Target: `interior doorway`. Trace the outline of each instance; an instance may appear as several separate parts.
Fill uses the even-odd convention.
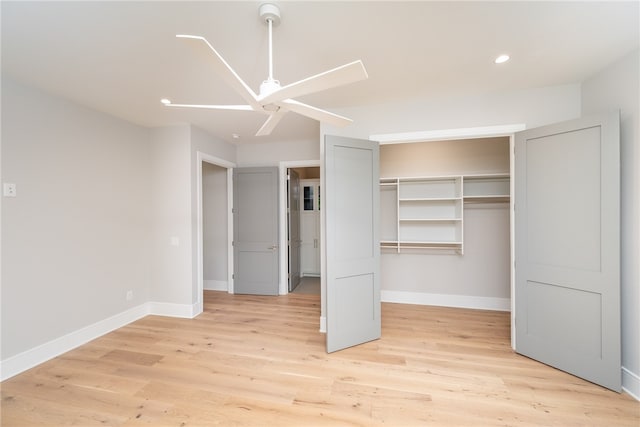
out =
[[[287,169],[287,266],[288,292],[311,294],[320,294],[320,219],[321,199],[320,170],[319,166],[309,166],[305,167],[292,167]]]
[[[203,246],[203,290],[220,290],[227,291],[229,287],[228,279],[228,258],[227,237],[228,233],[227,226],[228,219],[227,180],[227,168],[203,161],[202,168],[202,176]]]
[[[203,293],[205,289],[225,291],[233,294],[233,252],[232,248],[233,228],[231,209],[233,204],[232,193],[232,175],[235,164],[226,160],[198,151],[196,163],[197,169],[196,177],[197,213],[196,245],[197,291],[196,312],[203,312],[204,300]]]

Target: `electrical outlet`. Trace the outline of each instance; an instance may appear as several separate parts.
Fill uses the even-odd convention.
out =
[[[126,299],[127,301],[131,301],[133,298],[133,292],[134,291],[130,290],[126,292]]]
[[[12,183],[4,183],[3,186],[3,195],[6,197],[16,197],[17,193],[16,184]]]

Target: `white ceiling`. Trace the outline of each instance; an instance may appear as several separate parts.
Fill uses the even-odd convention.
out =
[[[274,1],[281,9],[282,23],[274,29],[274,77],[284,85],[360,58],[365,63],[370,79],[301,98],[299,100],[327,110],[421,98],[456,96],[580,82],[639,46],[639,2],[380,2]],[[318,123],[290,112],[269,137],[253,137],[266,117],[256,112],[168,109],[158,101],[165,97],[177,103],[240,104],[244,102],[174,36],[181,33],[204,36],[255,91],[267,76],[267,28],[257,15],[260,2],[246,1],[222,2],[149,2],[2,2],[2,71],[23,82],[143,126],[158,126],[189,122],[224,140],[237,143],[310,139],[318,137]],[[492,60],[500,53],[510,53],[512,60],[497,66]],[[233,132],[241,135],[240,140],[231,140]]]

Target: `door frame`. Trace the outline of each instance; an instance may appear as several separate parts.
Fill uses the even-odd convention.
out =
[[[436,130],[369,135],[370,140],[378,141],[381,145],[420,142],[453,140],[498,137],[509,137],[510,167],[510,264],[510,285],[511,295],[510,299],[511,313],[511,346],[514,351],[516,347],[515,318],[516,314],[515,305],[515,194],[515,133],[527,129],[526,124],[519,123],[469,128],[460,128]]]
[[[286,213],[287,183],[287,169],[292,168],[315,167],[321,167],[320,159],[316,160],[302,160],[280,161],[278,166],[279,170],[279,230],[280,272],[279,294],[284,295],[288,294],[288,282],[287,278],[288,270],[287,239],[287,217]]]
[[[227,252],[228,257],[227,268],[227,273],[228,293],[233,293],[233,248],[232,244],[233,236],[233,218],[232,214],[233,198],[233,170],[236,166],[236,164],[197,150],[196,154],[197,162],[196,183],[197,205],[197,223],[196,227],[197,245],[196,263],[197,279],[197,305],[201,313],[203,310],[203,286],[204,282],[203,275],[204,264],[203,239],[203,187],[202,176],[203,162],[209,163],[226,169],[227,171]]]

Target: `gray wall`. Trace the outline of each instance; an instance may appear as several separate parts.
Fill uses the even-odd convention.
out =
[[[640,74],[640,53],[636,50],[583,83],[582,88],[582,111],[584,115],[616,109],[620,109],[621,127],[620,133],[621,143],[621,281],[622,346],[623,386],[640,399],[640,223],[640,110],[639,106],[640,94],[639,78]]]
[[[150,159],[152,167],[153,184],[150,188],[152,195],[152,214],[149,220],[153,222],[151,284],[150,300],[155,302],[186,305],[194,304],[191,287],[192,261],[192,248],[190,176],[190,127],[186,125],[152,129],[152,143]]]
[[[17,184],[17,198],[2,198],[2,293],[1,298],[2,360],[124,311],[149,300],[150,292],[152,217],[150,189],[152,183],[149,159],[150,131],[21,85],[2,76],[2,181]],[[133,299],[126,301],[126,291],[133,291]]]
[[[228,263],[227,244],[228,222],[227,211],[227,169],[222,167],[204,162],[202,170],[203,190],[203,277],[206,289],[209,282],[213,285],[225,283],[225,291],[228,287],[227,278]]]
[[[145,310],[172,315],[191,316],[201,307],[202,295],[198,295],[196,245],[197,202],[196,185],[198,151],[231,162],[235,162],[235,146],[214,139],[195,127],[184,125],[153,129],[143,128],[23,85],[2,76],[2,181],[17,183],[18,198],[2,198],[2,318],[2,361],[31,352],[28,357],[11,361],[11,370],[46,356],[127,318],[143,315]],[[34,355],[33,350],[47,344],[46,348]],[[78,333],[89,327],[92,332]],[[130,290],[133,298],[126,299]]]

